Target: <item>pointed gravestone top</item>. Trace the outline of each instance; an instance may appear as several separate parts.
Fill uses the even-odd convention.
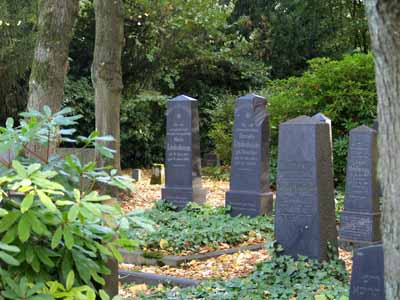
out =
[[[238,100],[248,100],[250,101],[256,99],[260,99],[265,100],[265,98],[261,96],[254,93],[251,93],[246,95],[238,98],[240,99]]]
[[[377,135],[376,131],[366,126],[360,126],[350,131],[347,165],[346,176],[346,188],[344,206],[344,210],[341,215],[340,238],[342,241],[351,242],[358,244],[373,244],[381,241],[380,222],[379,185],[377,179],[377,162],[378,158],[377,139]]]
[[[319,123],[319,121],[307,116],[300,116],[293,119],[287,121],[281,124],[315,124]]]
[[[362,132],[366,132],[370,133],[371,132],[375,132],[376,130],[364,125],[362,125],[358,127],[353,129],[352,132],[358,132],[358,133]]]
[[[331,119],[330,119],[323,114],[322,113],[319,113],[315,114],[312,118],[315,120],[325,123],[331,124]]]
[[[266,110],[266,99],[253,93],[236,99],[233,138],[232,161],[231,166],[230,189],[226,195],[226,204],[232,207],[231,214],[235,215],[239,214],[253,216],[268,214],[272,212],[272,194],[269,190],[268,172],[269,122],[268,114]]]
[[[162,189],[162,199],[169,201],[180,209],[184,208],[188,202],[204,203],[205,199],[205,191],[202,187],[201,180],[201,168],[199,127],[198,101],[188,96],[181,95],[167,102],[167,125],[166,148],[166,177],[165,188]]]
[[[197,100],[191,97],[185,95],[182,95],[178,96],[170,100],[171,101],[197,101]]]
[[[281,124],[279,128],[278,163],[277,186],[275,221],[275,232],[276,240],[283,246],[285,254],[295,256],[301,255],[319,259],[328,259],[328,244],[336,248],[337,238],[334,199],[334,192],[329,125],[306,116],[301,116]]]

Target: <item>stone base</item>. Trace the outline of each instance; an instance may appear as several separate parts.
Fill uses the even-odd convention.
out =
[[[225,205],[231,205],[231,215],[236,216],[240,214],[254,217],[261,215],[271,215],[273,208],[273,193],[270,192],[262,194],[260,193],[242,192],[236,191],[227,191],[226,196]]]
[[[380,221],[381,213],[364,213],[349,211],[343,211],[341,215],[340,222],[339,236],[340,240],[350,241],[354,243],[369,244],[373,244],[381,241]]]
[[[204,204],[206,201],[206,195],[207,191],[202,188],[172,188],[166,187],[162,189],[162,199],[167,201],[171,203],[176,206],[178,210],[182,210],[189,202],[194,202],[200,204]]]

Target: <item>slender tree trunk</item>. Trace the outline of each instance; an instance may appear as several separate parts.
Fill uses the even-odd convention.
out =
[[[39,110],[46,105],[50,107],[53,112],[58,111],[60,108],[64,92],[64,81],[67,70],[68,62],[69,45],[73,35],[73,28],[79,9],[79,0],[39,0],[38,34],[29,85],[29,91],[28,108]]]
[[[400,300],[400,217],[400,200],[399,196],[400,180],[400,57],[400,2],[396,0],[367,0],[366,5],[371,37],[372,47],[375,58],[376,76],[376,82],[378,94],[379,138],[379,164],[380,178],[383,188],[383,239],[385,258],[385,278],[386,298],[392,300]]]
[[[122,77],[121,56],[124,43],[123,18],[123,5],[122,0],[95,0],[96,24],[96,34],[94,55],[94,59],[92,67],[92,79],[95,90],[95,105],[96,127],[99,131],[101,135],[112,135],[116,141],[107,144],[109,147],[115,149],[116,153],[111,164],[120,171],[120,106],[122,87],[123,89]],[[99,165],[110,163],[99,157],[97,158]]]
[[[94,57],[92,68],[92,79],[95,90],[95,106],[96,128],[102,136],[109,135],[114,136],[114,141],[106,143],[107,147],[117,150],[112,161],[108,161],[97,154],[97,162],[100,167],[110,163],[115,168],[120,170],[120,107],[122,88],[123,88],[121,58],[124,44],[123,15],[123,5],[122,0],[95,0],[96,30]],[[111,271],[111,275],[106,277],[106,284],[104,288],[111,298],[118,294],[118,263],[114,260],[110,260],[107,264]]]

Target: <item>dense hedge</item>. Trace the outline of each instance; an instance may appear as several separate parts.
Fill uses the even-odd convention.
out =
[[[319,112],[323,113],[332,120],[334,144],[334,159],[335,177],[337,184],[343,183],[345,174],[345,165],[347,153],[347,138],[349,130],[363,124],[371,126],[376,115],[376,104],[377,98],[376,94],[374,68],[372,55],[368,54],[347,55],[341,60],[337,61],[324,58],[320,58],[309,61],[309,69],[300,77],[293,77],[283,80],[271,81],[265,89],[259,92],[262,96],[267,96],[269,103],[268,108],[270,113],[271,131],[271,161],[272,181],[276,170],[276,151],[278,136],[278,128],[280,123],[301,115],[313,115]],[[225,105],[220,105],[215,112],[213,128],[209,134],[216,146],[216,150],[225,161],[229,161],[232,141],[233,109],[233,102],[231,98]]]

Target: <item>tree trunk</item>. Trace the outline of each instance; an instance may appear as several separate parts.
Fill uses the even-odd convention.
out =
[[[108,161],[97,154],[96,160],[99,166],[111,164],[115,168],[120,170],[120,107],[122,88],[123,88],[121,59],[124,42],[124,26],[123,5],[122,0],[95,0],[96,30],[94,57],[92,68],[92,79],[95,90],[95,106],[96,128],[102,136],[109,135],[114,136],[114,141],[105,143],[110,148],[114,149],[116,152],[112,161]],[[111,271],[111,275],[106,277],[106,284],[104,288],[111,298],[118,294],[118,263],[114,260],[110,260],[107,264]]]
[[[39,0],[38,34],[29,85],[29,91],[28,108],[37,110],[41,110],[43,106],[48,105],[54,113],[59,110],[62,102],[64,91],[64,79],[67,71],[68,61],[69,45],[73,35],[73,26],[79,10],[79,0]]]
[[[376,78],[378,97],[379,139],[379,174],[383,190],[383,213],[382,222],[385,259],[385,280],[386,298],[392,300],[400,300],[400,217],[400,201],[399,197],[400,177],[400,54],[400,3],[396,0],[366,0],[366,5],[371,37],[372,47],[375,58]]]
[[[92,67],[92,79],[95,90],[95,106],[96,128],[102,136],[107,135],[112,135],[116,141],[107,143],[107,146],[116,150],[113,161],[109,162],[98,156],[97,159],[99,165],[112,164],[116,169],[120,170],[120,108],[121,94],[123,86],[122,79],[122,75],[121,58],[124,41],[123,20],[123,5],[122,0],[95,0],[96,24],[96,35],[95,42],[94,59]]]

